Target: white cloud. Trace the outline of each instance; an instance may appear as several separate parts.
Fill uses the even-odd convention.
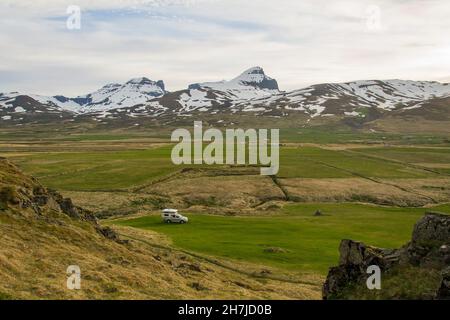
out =
[[[14,90],[47,94],[82,94],[110,82],[122,82],[137,76],[147,76],[155,80],[164,79],[169,90],[183,89],[191,82],[209,81],[233,77],[244,69],[256,65],[263,66],[269,75],[276,78],[283,89],[295,89],[314,83],[374,79],[398,78],[424,80],[448,80],[450,67],[450,41],[448,35],[450,28],[450,3],[446,0],[413,0],[409,1],[389,0],[347,0],[336,2],[322,0],[308,1],[286,0],[273,1],[259,0],[248,1],[226,0],[146,0],[70,1],[28,0],[17,1],[3,0],[0,5],[0,42],[4,49],[0,50],[0,92]],[[80,4],[82,11],[82,28],[79,32],[65,30],[65,10],[68,4]],[[380,28],[373,30],[367,27],[368,6],[378,6],[380,15]]]

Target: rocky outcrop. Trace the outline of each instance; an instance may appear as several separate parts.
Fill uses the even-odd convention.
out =
[[[450,233],[450,221],[449,216],[441,213],[428,212],[419,222],[415,225],[412,237],[412,244],[418,244],[431,241],[442,242],[448,241]]]
[[[399,261],[400,257],[399,250],[383,249],[365,245],[364,243],[346,239],[341,241],[339,249],[340,255],[339,266],[330,268],[328,276],[323,288],[323,298],[326,299],[337,295],[350,284],[361,282],[367,278],[366,269],[373,264],[379,266],[381,270],[386,270]]]
[[[85,221],[92,224],[94,228],[98,233],[107,238],[120,243],[124,243],[112,229],[100,226],[94,214],[90,211],[74,205],[70,198],[66,198],[56,191],[44,187],[34,178],[25,175],[14,165],[4,158],[0,158],[0,198],[0,212],[9,212],[27,219],[45,219],[51,222],[61,224],[62,220],[58,214],[66,215],[72,219]]]
[[[367,280],[368,275],[366,272],[369,266],[374,265],[378,266],[383,273],[387,272],[395,266],[415,266],[423,268],[430,268],[442,270],[442,284],[435,296],[436,299],[446,299],[450,298],[449,292],[450,286],[450,252],[449,248],[450,242],[450,216],[438,213],[428,213],[416,223],[412,236],[412,241],[401,248],[397,249],[383,249],[365,245],[364,243],[350,240],[342,240],[339,249],[340,255],[339,266],[330,268],[326,281],[323,286],[323,299],[332,299],[340,296],[342,292],[353,285],[362,284]]]

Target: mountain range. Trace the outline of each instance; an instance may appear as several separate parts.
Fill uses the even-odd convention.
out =
[[[314,85],[297,90],[289,91],[281,91],[276,80],[266,75],[262,67],[252,67],[235,78],[227,81],[197,83],[189,85],[187,89],[171,92],[167,91],[162,80],[154,81],[144,77],[132,79],[123,84],[116,83],[108,84],[94,92],[76,97],[56,96],[46,96],[16,92],[0,93],[0,123],[4,125],[20,125],[28,123],[47,123],[57,121],[95,121],[99,123],[113,122],[119,120],[132,123],[139,119],[165,119],[184,118],[194,116],[201,117],[230,115],[261,116],[276,118],[283,118],[296,115],[307,121],[330,118],[353,119],[364,122],[388,116],[419,116],[435,121],[449,120],[450,87],[448,83],[402,80],[368,80],[343,83],[327,83]]]

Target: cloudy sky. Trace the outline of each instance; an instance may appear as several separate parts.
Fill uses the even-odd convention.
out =
[[[189,83],[230,79],[252,66],[262,66],[268,75],[277,79],[282,90],[298,89],[314,83],[349,81],[363,79],[393,79],[431,80],[450,82],[450,0],[345,0],[341,1],[313,0],[100,0],[95,1],[83,0],[0,0],[0,92],[15,91],[31,93],[76,95],[90,92],[107,83],[124,82],[131,78],[145,76],[155,80],[164,79],[168,90],[184,89]],[[69,29],[67,9],[70,4],[81,8],[81,29]]]

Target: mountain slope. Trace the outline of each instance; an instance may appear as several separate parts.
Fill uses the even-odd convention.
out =
[[[72,119],[74,115],[73,112],[65,110],[54,103],[47,101],[46,103],[42,103],[30,96],[17,93],[11,93],[7,94],[0,94],[0,123],[3,123],[13,125],[21,125],[31,123],[40,123],[57,122],[66,119]]]
[[[375,108],[381,111],[388,111],[415,106],[432,98],[450,96],[450,86],[447,84],[443,84],[435,82],[421,82],[398,80],[387,80],[385,81],[374,80],[370,81],[359,81],[344,83],[335,83],[314,85],[306,88],[285,93],[264,99],[250,101],[242,105],[269,110],[275,106],[280,106],[287,110],[292,110],[301,111],[313,117],[330,115],[353,116],[365,116],[365,110],[368,108]]]

